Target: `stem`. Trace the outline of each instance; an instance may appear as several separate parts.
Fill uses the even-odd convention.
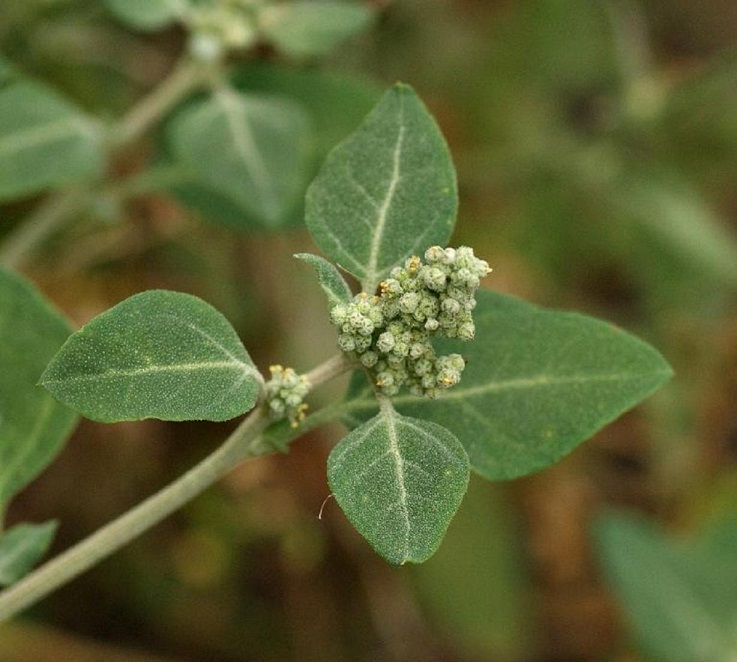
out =
[[[185,57],[177,66],[172,73],[147,96],[145,97],[120,120],[114,137],[116,144],[125,144],[133,141],[145,133],[148,129],[165,115],[187,95],[206,81],[209,75],[207,70],[202,64]]]
[[[185,56],[175,68],[173,72],[152,92],[135,106],[119,122],[113,133],[111,147],[119,147],[137,139],[174,107],[180,101],[188,94],[208,80],[214,74],[205,66]],[[50,236],[84,207],[87,201],[87,195],[78,190],[69,190],[52,196],[39,206],[33,215],[19,226],[3,243],[0,253],[0,263],[13,268],[18,268],[32,255],[37,246]]]
[[[49,198],[38,207],[32,215],[7,236],[0,248],[0,263],[7,267],[18,269],[32,254],[36,247],[49,237],[71,217],[82,210],[87,202],[87,194],[77,189],[55,194]]]
[[[274,447],[262,438],[262,433],[269,423],[262,404],[241,423],[217,450],[172,483],[94,533],[78,544],[48,562],[0,594],[0,622],[7,620],[81,574],[143,533],[194,498],[244,460],[271,452]],[[351,367],[342,354],[330,358],[310,372],[310,388],[314,388],[340,374]],[[302,434],[302,430],[293,430],[292,438]]]

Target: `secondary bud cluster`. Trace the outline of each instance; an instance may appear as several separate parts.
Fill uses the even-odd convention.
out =
[[[404,385],[415,395],[436,396],[440,390],[453,386],[459,381],[466,363],[460,355],[437,356],[431,343],[432,336],[437,335],[465,340],[473,338],[475,331],[472,312],[476,304],[475,295],[481,280],[490,270],[487,262],[477,258],[470,247],[461,247],[457,249],[434,246],[425,251],[424,262],[416,255],[407,259],[403,266],[394,268],[387,279],[381,282],[375,296],[360,292],[350,303],[333,306],[330,320],[340,331],[338,342],[341,349],[356,356],[369,371],[380,391],[386,395],[396,395]]]
[[[295,428],[305,417],[308,405],[302,401],[309,391],[310,385],[305,375],[299,375],[291,368],[284,368],[280,365],[272,365],[270,369],[271,378],[265,385],[267,401],[271,418],[276,421],[287,417]]]

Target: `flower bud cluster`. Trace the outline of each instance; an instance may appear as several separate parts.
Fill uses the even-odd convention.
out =
[[[434,397],[441,391],[458,383],[466,363],[460,355],[437,356],[431,342],[433,335],[469,340],[474,337],[475,329],[471,314],[476,304],[475,295],[481,280],[490,270],[487,262],[477,258],[470,247],[461,247],[457,249],[435,246],[426,250],[424,263],[419,257],[413,256],[406,260],[403,266],[394,268],[387,279],[381,282],[376,296],[360,293],[349,303],[335,305],[331,312],[331,321],[340,331],[338,343],[342,350],[355,356],[369,371],[380,391],[386,395],[396,395],[404,385],[415,395]]]
[[[305,418],[308,405],[303,401],[311,386],[305,375],[299,375],[291,368],[284,368],[280,365],[272,365],[270,369],[271,378],[266,383],[265,388],[270,417],[274,420],[280,420],[286,417],[290,420],[292,427],[296,427]]]

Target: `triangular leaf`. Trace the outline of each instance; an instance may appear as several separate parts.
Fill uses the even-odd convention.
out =
[[[28,573],[31,569],[46,552],[52,541],[57,525],[54,520],[40,525],[28,524],[19,524],[0,534],[0,586],[7,586],[15,582]]]
[[[659,388],[672,374],[670,367],[657,351],[642,341],[609,324],[580,314],[549,311],[509,296],[480,291],[477,295],[478,305],[474,313],[476,336],[472,342],[438,342],[437,346],[442,353],[459,352],[468,360],[460,383],[434,400],[403,395],[392,400],[401,412],[437,422],[453,432],[468,452],[473,470],[491,480],[510,479],[540,470],[556,462],[600,429]],[[357,400],[347,407],[363,416],[370,415],[376,408],[370,388],[366,386],[353,393]]]
[[[465,493],[469,477],[468,458],[460,443],[449,431],[434,423],[401,416],[389,408],[348,434],[332,451],[328,460],[328,480],[335,497],[348,518],[379,554],[392,563],[421,562],[430,557],[438,547],[447,528]]]
[[[240,208],[245,227],[249,221],[268,227],[277,227],[285,222],[298,203],[305,183],[310,132],[309,117],[296,103],[276,97],[249,95],[229,89],[221,89],[211,97],[194,103],[175,116],[170,126],[171,151],[178,165],[186,168],[188,183],[173,190],[185,202],[224,198],[227,203],[218,203],[219,207]],[[202,194],[197,198],[192,197],[190,184]]]
[[[187,294],[156,290],[133,296],[98,316],[69,338],[42,376],[41,383],[57,398],[89,418],[105,422],[151,418],[167,420],[227,420],[252,409],[259,395],[261,378],[235,331],[223,315],[202,300]]]
[[[45,301],[33,287],[18,276],[0,269],[0,514],[13,495],[23,488],[45,468],[59,451],[77,421],[77,416],[70,410],[60,405],[45,391],[37,387],[38,378],[50,360],[72,331],[65,319]]]
[[[306,221],[314,240],[327,256],[360,279],[365,291],[372,291],[391,268],[413,253],[419,253],[431,244],[446,244],[454,226],[457,207],[457,195],[455,173],[447,146],[434,120],[412,89],[405,85],[396,85],[385,94],[358,130],[330,153],[318,175],[308,190],[306,200]]]
[[[353,297],[352,291],[340,273],[334,265],[323,258],[319,256],[307,253],[295,254],[295,257],[304,261],[312,266],[315,270],[317,274],[319,284],[327,296],[329,307],[331,308],[339,303],[346,303],[351,301]]]

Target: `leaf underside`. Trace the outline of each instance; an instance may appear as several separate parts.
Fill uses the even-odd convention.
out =
[[[260,390],[260,376],[233,328],[221,313],[197,297],[183,293],[155,290],[133,296],[98,316],[69,338],[42,376],[41,383],[58,399],[91,419],[106,422],[152,418],[167,420],[227,420],[246,412],[254,406]]]
[[[434,400],[403,395],[392,400],[401,413],[434,421],[452,431],[468,452],[473,470],[491,480],[510,479],[544,469],[559,460],[601,428],[654,392],[673,375],[670,367],[658,352],[642,341],[609,324],[580,314],[550,311],[508,296],[480,290],[475,312],[476,338],[468,343],[440,341],[436,346],[441,353],[458,352],[468,360],[460,383]],[[355,399],[346,405],[350,417],[359,422],[374,413],[376,406],[371,390],[361,377],[354,384],[351,397]]]
[[[337,501],[350,521],[382,557],[394,564],[402,564],[408,561],[418,563],[430,557],[437,548],[466,490],[468,479],[468,459],[461,445],[449,431],[434,423],[402,416],[393,411],[388,414],[383,412],[351,432],[333,449],[328,460],[328,481]]]

